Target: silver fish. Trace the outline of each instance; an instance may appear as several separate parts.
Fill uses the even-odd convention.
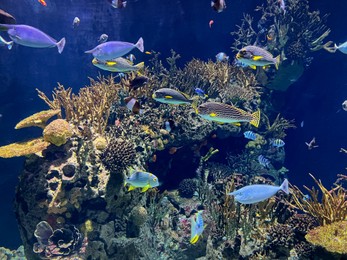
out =
[[[98,42],[103,43],[107,41],[108,39],[108,35],[106,34],[102,34],[99,38]]]

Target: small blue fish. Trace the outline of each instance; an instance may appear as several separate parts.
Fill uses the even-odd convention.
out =
[[[195,88],[195,90],[194,90],[196,94],[203,98],[207,98],[208,96],[203,89],[199,88]]]
[[[166,121],[165,124],[165,129],[170,133],[172,129],[171,128],[170,122],[168,121]]]
[[[270,139],[270,144],[275,147],[279,148],[284,146],[285,144],[285,142],[281,139],[272,139],[271,141]]]
[[[248,131],[244,132],[244,137],[251,140],[255,140],[257,136],[256,135],[253,131]]]
[[[144,50],[144,45],[142,37],[141,37],[136,44],[131,43],[127,42],[115,41],[111,41],[103,43],[100,44],[93,49],[91,50],[85,51],[85,53],[91,54],[96,58],[99,60],[103,61],[107,61],[115,59],[120,57],[128,53],[135,48],[138,48],[142,53]]]
[[[137,171],[133,169],[130,169],[130,177],[127,178],[124,185],[128,184],[130,185],[128,189],[128,191],[134,190],[136,188],[142,188],[141,192],[144,192],[151,188],[159,186],[158,178],[153,174],[148,172]]]
[[[306,194],[303,196],[303,200],[306,201],[310,200],[310,195]]]
[[[226,53],[222,52],[218,53],[216,56],[216,60],[220,62],[227,61],[229,60],[229,56],[226,55]]]
[[[36,28],[27,25],[7,24],[0,24],[0,30],[6,30],[8,34],[12,41],[20,45],[37,48],[46,48],[57,47],[59,53],[62,53],[66,42],[64,37],[58,42],[54,39],[48,35]]]
[[[228,194],[234,196],[236,201],[243,204],[252,204],[263,201],[273,196],[280,190],[284,191],[287,194],[289,194],[288,184],[288,180],[286,178],[281,185],[282,186],[276,186],[263,184],[249,185]]]
[[[270,161],[262,155],[260,155],[259,154],[258,159],[259,164],[260,164],[265,167],[268,167],[270,163]]]
[[[199,238],[202,234],[205,227],[204,228],[204,223],[202,215],[202,211],[200,210],[192,217],[191,218],[191,235],[190,242],[191,244],[195,244],[197,242]]]

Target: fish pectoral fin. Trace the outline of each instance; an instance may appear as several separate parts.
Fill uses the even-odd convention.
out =
[[[215,113],[210,113],[209,115],[212,117],[216,117],[218,115]]]
[[[253,56],[252,59],[253,61],[257,61],[262,59],[264,57],[262,56]]]
[[[144,186],[141,191],[142,192],[146,192],[150,187],[149,183],[148,185]]]
[[[108,66],[113,66],[117,64],[117,62],[113,61],[106,61],[105,65],[106,64]]]
[[[250,65],[250,68],[254,69],[255,70],[256,70],[256,66],[254,65]]]
[[[172,99],[174,97],[170,96],[164,96],[165,99]]]
[[[196,235],[194,236],[190,239],[190,243],[193,244],[194,244],[198,241],[199,237],[200,236]]]
[[[135,189],[135,187],[131,185],[130,187],[129,185],[128,191],[131,191]]]

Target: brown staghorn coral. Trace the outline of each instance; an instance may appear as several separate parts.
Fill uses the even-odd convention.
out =
[[[20,121],[15,127],[15,129],[19,129],[28,127],[35,126],[43,128],[45,128],[46,124],[47,121],[52,117],[59,114],[60,113],[60,109],[50,109],[52,110],[47,110],[36,113]]]
[[[266,128],[266,132],[265,130],[262,134],[267,137],[276,138],[281,138],[281,139],[285,138],[286,134],[285,130],[292,128],[297,128],[294,124],[294,120],[288,120],[278,114],[272,124],[270,122],[269,118],[264,114],[263,119],[264,117]]]
[[[115,83],[113,77],[107,78],[100,76],[97,81],[90,79],[91,82],[89,87],[80,88],[78,95],[72,93],[72,89],[70,88],[65,89],[62,85],[58,84],[58,87],[53,90],[53,99],[51,100],[41,91],[37,90],[40,98],[44,100],[49,107],[53,109],[57,109],[62,108],[64,111],[66,120],[76,126],[82,126],[91,127],[93,131],[99,134],[103,134],[105,130],[110,113],[112,104],[116,102],[118,98],[118,90],[121,86]]]
[[[306,213],[311,215],[316,218],[320,225],[324,225],[334,223],[332,222],[347,220],[347,192],[340,186],[335,187],[331,190],[326,189],[323,185],[321,181],[314,178],[314,177],[311,173],[310,175],[313,179],[319,188],[317,191],[314,187],[311,189],[305,186],[304,187],[309,193],[311,199],[305,199],[304,193],[300,191],[298,187],[294,186],[292,188],[292,197],[293,203],[290,203],[292,207],[299,209]],[[320,202],[319,198],[320,196],[319,189],[322,193],[322,198]]]
[[[43,138],[36,138],[38,139],[33,139],[28,141],[15,143],[0,147],[0,157],[5,158],[9,158],[28,155],[42,152],[44,150],[50,145],[50,143],[43,140]]]

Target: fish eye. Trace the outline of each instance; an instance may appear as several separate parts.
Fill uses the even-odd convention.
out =
[[[155,178],[154,176],[153,181],[155,181],[156,183],[157,180],[156,176]]]

